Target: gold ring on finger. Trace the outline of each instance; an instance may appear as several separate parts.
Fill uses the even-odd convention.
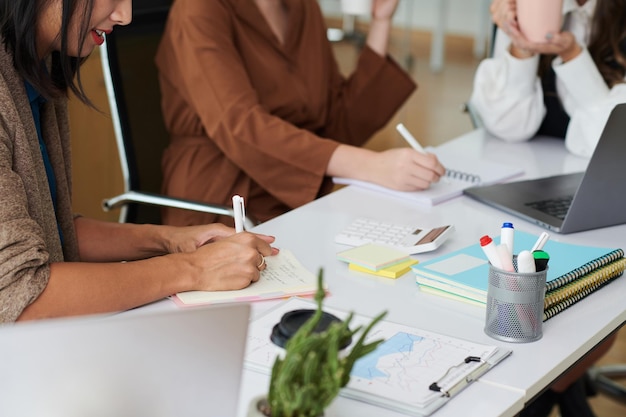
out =
[[[261,260],[259,264],[257,265],[257,269],[261,270],[265,264],[265,258],[262,254],[261,256]]]

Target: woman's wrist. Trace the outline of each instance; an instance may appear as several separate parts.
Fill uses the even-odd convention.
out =
[[[170,252],[169,248],[170,244],[169,239],[171,226],[145,224],[140,226],[138,230],[139,238],[142,243],[141,245],[142,251],[150,256],[157,256],[166,254]]]
[[[564,64],[565,63],[572,60],[580,55],[582,51],[582,47],[576,42],[574,42],[570,48],[568,48],[561,53],[560,52],[559,56]]]
[[[391,19],[385,18],[372,18],[366,43],[371,49],[379,55],[385,57],[387,53],[392,23]]]
[[[518,59],[527,59],[532,57],[536,54],[528,50],[516,47],[514,44],[511,44],[509,48],[509,53],[514,57]]]
[[[372,160],[376,153],[367,149],[349,145],[341,144],[335,150],[331,156],[327,168],[326,174],[330,176],[345,177],[365,181],[371,181],[371,173],[369,168],[372,164]]]

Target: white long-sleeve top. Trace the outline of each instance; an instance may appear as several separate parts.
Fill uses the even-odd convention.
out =
[[[523,59],[514,58],[509,52],[510,40],[504,32],[498,29],[495,40],[493,57],[482,61],[476,71],[470,104],[475,109],[486,129],[496,136],[511,142],[528,140],[536,134],[546,114],[541,81],[537,75],[539,56]],[[564,0],[563,5],[564,26],[562,30],[572,32],[583,49],[580,55],[564,64],[558,57],[551,62],[556,75],[556,85],[557,93],[566,112],[570,117],[565,139],[566,148],[576,155],[591,156],[611,111],[616,104],[626,102],[626,84],[618,84],[611,89],[607,86],[586,48],[588,44],[591,21],[597,0],[590,0],[580,7],[575,0]]]

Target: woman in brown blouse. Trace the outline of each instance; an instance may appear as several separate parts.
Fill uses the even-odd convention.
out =
[[[331,176],[339,176],[368,181],[399,190],[425,189],[445,172],[435,155],[424,155],[408,148],[374,152],[360,147],[378,130],[384,126],[415,88],[414,81],[387,56],[391,20],[399,0],[374,0],[369,33],[354,73],[346,79],[340,73],[327,37],[323,17],[316,0],[175,0],[156,59],[159,70],[164,118],[172,141],[163,157],[164,191],[167,195],[229,205],[233,193],[242,195],[246,201],[247,212],[260,220],[266,220],[311,201],[332,190]],[[213,215],[166,209],[164,222],[176,225],[204,224],[217,220]]]

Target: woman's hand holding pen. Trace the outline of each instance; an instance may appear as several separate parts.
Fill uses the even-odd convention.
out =
[[[192,252],[182,253],[175,255],[181,262],[179,271],[189,279],[190,285],[189,290],[217,291],[242,289],[259,280],[261,271],[265,268],[265,257],[277,254],[278,250],[269,246],[275,239],[270,236],[254,234],[248,232],[234,233],[233,229],[230,229],[232,235],[218,238]]]
[[[373,176],[371,182],[377,183],[386,187],[401,191],[410,191],[423,190],[429,188],[431,184],[439,181],[440,177],[445,174],[445,169],[434,154],[428,153],[421,153],[409,148],[395,148],[378,153],[373,160],[370,174]]]
[[[234,229],[218,223],[208,225],[184,227],[163,227],[163,239],[166,253],[175,254],[185,254],[185,265],[190,266],[189,271],[193,284],[190,290],[231,290],[244,288],[259,279],[260,273],[265,267],[264,257],[278,254],[278,249],[269,246],[276,239],[271,236],[246,232],[235,233]]]
[[[204,225],[183,227],[163,226],[159,228],[161,232],[159,238],[162,243],[163,249],[163,254],[172,253],[177,253],[192,252],[208,243],[215,242],[221,239],[226,238],[235,234],[234,228],[218,223]],[[274,242],[274,237],[258,234],[254,235],[268,243]]]
[[[397,148],[379,152],[341,144],[332,155],[327,168],[327,175],[331,176],[344,177],[378,184],[393,189],[403,191],[413,191],[426,189],[433,183],[438,181],[445,173],[445,169],[434,154],[419,152],[410,148]]]
[[[180,273],[187,272],[192,284],[190,289],[209,291],[234,290],[244,288],[259,280],[261,271],[265,268],[264,257],[272,255],[272,249],[267,242],[255,235],[247,232],[242,232],[201,247],[195,252],[177,255],[185,259]]]

